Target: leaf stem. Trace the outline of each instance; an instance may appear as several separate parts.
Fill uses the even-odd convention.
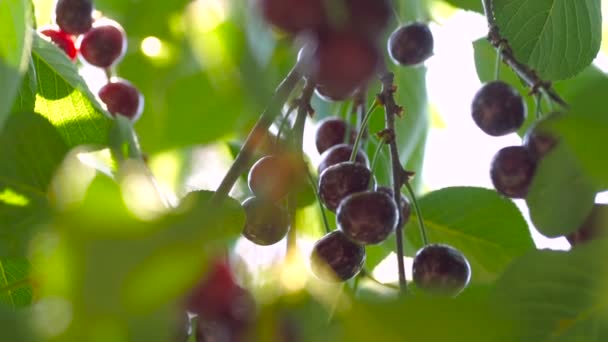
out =
[[[401,206],[401,194],[400,190],[404,182],[407,178],[407,174],[401,164],[395,134],[395,117],[401,114],[402,108],[395,103],[394,96],[396,89],[394,85],[394,74],[385,69],[381,77],[382,89],[379,97],[384,105],[385,115],[385,134],[389,135],[388,143],[390,151],[390,159],[392,167],[392,175],[393,197],[399,209]],[[405,272],[403,242],[403,222],[402,211],[398,210],[399,216],[398,223],[395,231],[396,241],[396,247],[398,258],[398,269],[400,290],[402,294],[407,294],[407,281]]]
[[[237,155],[232,165],[222,180],[211,200],[217,204],[225,199],[240,175],[246,170],[255,150],[262,140],[262,138],[274,119],[280,112],[281,107],[286,101],[299,82],[302,76],[300,70],[300,62],[298,62],[290,71],[282,82],[279,84],[269,105],[263,112],[246,139],[243,146]]]
[[[351,154],[350,159],[351,162],[355,162],[357,153],[358,152],[359,144],[364,134],[364,132],[372,113],[377,106],[377,101],[374,101],[374,102],[370,107],[364,117],[361,123],[361,127],[359,127],[359,131],[356,137]]]
[[[483,7],[489,30],[487,39],[497,50],[502,59],[531,89],[533,93],[540,91],[548,96],[552,102],[558,103],[565,108],[569,106],[553,88],[550,82],[542,80],[535,71],[523,63],[517,60],[507,40],[500,35],[494,16],[492,0],[482,0]]]
[[[421,211],[419,204],[418,204],[416,196],[413,190],[409,181],[405,181],[405,186],[412,200],[412,204],[414,207],[419,225],[420,233],[422,241],[424,246],[428,245],[428,240],[427,236],[426,229]]]

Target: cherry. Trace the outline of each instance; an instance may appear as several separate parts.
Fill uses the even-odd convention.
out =
[[[492,160],[490,173],[493,184],[497,191],[508,197],[515,198],[523,198],[527,195],[528,189],[534,174],[536,166],[535,160],[525,147],[519,146],[510,146],[499,150]]]
[[[343,144],[339,144],[332,147],[324,152],[321,156],[321,160],[318,167],[318,173],[320,174],[326,169],[330,166],[343,162],[349,161],[353,149],[352,145]],[[359,149],[357,152],[355,162],[368,166],[368,159],[366,155]]]
[[[577,231],[571,233],[566,236],[567,239],[573,247],[581,244],[595,240],[599,238],[605,238],[608,232],[608,228],[606,224],[608,221],[608,204],[596,203],[592,209],[591,212]]]
[[[143,97],[137,88],[125,80],[116,80],[107,84],[100,89],[98,94],[101,100],[106,106],[109,112],[114,115],[122,115],[127,117],[133,121],[136,121],[140,116],[143,110]]]
[[[373,41],[350,31],[334,32],[329,31],[320,35],[319,43],[315,51],[313,58],[316,63],[311,75],[317,84],[317,93],[321,96],[331,100],[343,100],[351,96],[360,87],[365,85],[373,76],[381,56]]]
[[[207,274],[191,292],[187,300],[187,309],[194,313],[212,317],[222,317],[230,307],[232,302],[239,287],[234,278],[229,264],[223,260],[216,260],[211,263]]]
[[[74,35],[82,34],[86,32],[91,28],[93,20],[92,17],[93,5],[91,0],[58,0],[56,5],[55,12],[56,16],[55,20],[60,28],[65,32]]]
[[[468,262],[461,252],[450,246],[441,244],[432,244],[424,247],[417,252],[414,258],[413,265],[413,279],[417,287],[431,294],[453,296],[459,294],[466,286],[470,280],[471,272],[470,266]]]
[[[493,136],[500,136],[514,132],[518,130],[524,122],[526,115],[526,106],[521,96],[516,89],[504,82],[500,81],[493,81],[483,85],[481,89],[475,94],[472,104],[472,117],[479,128],[487,134]]]
[[[383,241],[393,232],[397,225],[398,221],[398,213],[397,206],[392,198],[388,195],[382,192],[370,191],[365,191],[352,194],[342,200],[337,210],[336,222],[339,228],[346,236],[355,242],[364,245],[377,244]]]
[[[280,208],[272,203],[256,197],[250,197],[243,202],[242,205],[246,213],[246,223],[243,232],[243,236],[256,244],[264,246],[274,244],[280,241],[287,233],[289,226],[289,221],[286,213]]]
[[[558,139],[543,127],[545,122],[552,120],[559,116],[559,113],[552,113],[544,117],[542,121],[537,122],[529,129],[524,137],[523,145],[527,148],[531,155],[537,160],[539,160],[552,150],[558,144]]]
[[[409,201],[405,195],[401,194],[401,219],[403,224],[405,225],[409,220],[411,213],[411,207]],[[376,191],[385,193],[385,194],[389,195],[389,197],[393,198],[393,190],[388,187],[384,186],[378,186],[377,188],[376,186]]]
[[[49,38],[56,45],[65,52],[65,53],[71,60],[75,60],[77,54],[77,50],[74,41],[70,35],[63,31],[54,28],[48,27],[40,30],[41,34]]]
[[[269,23],[287,32],[292,33],[308,30],[313,30],[325,25],[326,19],[324,8],[323,0],[259,0],[258,5],[265,20]]]
[[[299,181],[303,172],[299,165],[300,165],[295,157],[287,153],[283,154],[265,156],[258,160],[251,168],[248,175],[248,184],[252,193],[257,196],[274,202],[278,201],[287,195],[294,186],[294,183]]]
[[[386,0],[348,0],[345,4],[350,15],[349,16],[347,26],[348,29],[370,37],[374,37],[380,34],[385,29],[392,14],[392,8],[390,2]]]
[[[118,23],[108,21],[108,23],[93,28],[84,35],[80,43],[80,52],[84,60],[92,65],[104,68],[109,67],[121,60],[126,50],[126,39],[124,31]]]
[[[320,154],[324,152],[331,147],[345,142],[350,143],[354,143],[357,133],[346,121],[336,117],[328,117],[318,123],[318,126],[316,130],[315,139],[316,148]]]
[[[389,55],[394,62],[399,65],[411,66],[419,64],[423,62],[433,55],[434,42],[432,34],[427,24],[415,22],[398,28],[390,36],[387,43]]]
[[[311,268],[314,274],[320,279],[331,282],[341,281],[345,281],[353,277],[359,273],[363,266],[366,256],[364,247],[355,243],[346,237],[344,233],[340,231],[333,231],[324,236],[314,245],[311,257]]]
[[[319,195],[321,200],[330,211],[335,211],[342,200],[349,195],[358,192],[365,191],[371,180],[371,172],[366,166],[359,163],[349,162],[343,162],[329,167],[322,172],[319,178]]]
[[[238,287],[234,295],[233,300],[221,317],[211,316],[203,314],[199,315],[196,337],[196,341],[203,341],[207,342],[218,341],[234,342],[241,341],[247,341],[247,334],[255,318],[255,302],[251,294],[248,290]]]

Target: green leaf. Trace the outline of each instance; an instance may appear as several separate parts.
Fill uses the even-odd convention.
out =
[[[0,304],[11,307],[17,308],[29,305],[32,300],[32,290],[29,281],[29,264],[27,260],[23,259],[0,259]]]
[[[590,64],[598,53],[602,37],[600,0],[493,0],[494,14],[498,28],[502,36],[507,39],[517,59],[536,70],[541,78],[545,80],[557,80],[564,79],[574,76]]]
[[[62,161],[68,150],[65,144],[52,125],[44,118],[37,114],[24,112],[12,114],[6,124],[6,129],[0,136],[0,155],[3,161],[0,166],[0,257],[23,254],[30,237],[37,224],[44,221],[48,216],[49,204],[47,193],[53,174]]]
[[[106,144],[110,125],[110,118],[101,107],[78,72],[76,66],[69,60],[65,54],[54,45],[35,35],[32,52],[32,58],[36,71],[38,85],[35,110],[49,120],[57,129],[59,133],[69,147],[85,144]]]
[[[533,251],[518,259],[508,268],[497,283],[494,295],[494,304],[511,317],[516,323],[513,330],[516,335],[513,341],[605,341],[608,337],[608,331],[606,327],[608,315],[608,301],[605,293],[606,275],[605,261],[607,246],[605,240],[578,246],[569,252],[546,251]]]
[[[577,230],[582,224],[591,211],[594,203],[597,190],[590,180],[585,174],[567,146],[563,143],[557,145],[553,150],[541,159],[538,165],[526,200],[530,213],[531,220],[539,231],[546,236],[551,237],[562,236]]]
[[[20,112],[33,112],[35,107],[37,86],[36,71],[31,59],[28,64],[28,68],[22,80],[21,85],[15,98],[11,112],[13,113]]]
[[[604,111],[606,95],[608,88],[608,79],[604,76],[598,80],[580,87],[570,103],[571,107],[567,113],[548,125],[555,133],[569,148],[575,156],[586,174],[599,189],[608,189],[608,159],[597,157],[602,155],[605,138],[608,134],[608,118]]]
[[[472,269],[472,282],[490,282],[496,279],[512,259],[535,247],[526,222],[513,202],[502,197],[492,190],[468,187],[451,187],[429,193],[420,199],[419,203],[430,243],[446,243],[460,250],[470,262]],[[411,254],[422,246],[417,218],[413,214],[405,228],[407,244]]]
[[[0,132],[4,125],[20,85],[22,76],[27,71],[27,61],[31,47],[31,32],[29,28],[30,14],[30,2],[25,0],[2,0],[0,4],[0,90],[0,127]]]
[[[238,202],[228,198],[218,205],[210,204],[211,192],[194,192],[185,197],[179,207],[170,210],[161,207],[152,181],[142,168],[143,164],[130,160],[124,162],[117,178],[120,186],[106,176],[98,175],[87,188],[84,200],[67,209],[57,213],[50,233],[58,242],[56,251],[43,251],[33,265],[39,269],[53,267],[68,275],[60,286],[54,285],[52,273],[41,278],[41,291],[48,296],[60,296],[72,303],[74,320],[61,336],[62,340],[95,340],[108,337],[97,326],[98,317],[103,317],[114,333],[135,340],[169,340],[172,318],[177,311],[183,297],[204,273],[209,258],[224,250],[229,242],[240,236],[245,218],[243,210]],[[59,177],[75,177],[71,172]]]

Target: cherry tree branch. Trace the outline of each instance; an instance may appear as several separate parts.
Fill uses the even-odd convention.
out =
[[[554,102],[559,104],[566,109],[569,106],[553,88],[550,82],[542,80],[538,75],[535,70],[517,60],[514,55],[512,49],[507,40],[500,35],[499,29],[496,23],[494,16],[492,0],[482,0],[484,11],[488,24],[489,31],[487,38],[490,43],[494,46],[504,62],[530,87],[533,94],[540,90]]]

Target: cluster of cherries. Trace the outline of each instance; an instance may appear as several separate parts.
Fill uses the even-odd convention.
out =
[[[314,0],[305,1],[295,0],[255,0],[258,9],[268,23],[289,34],[305,38],[311,48],[310,62],[306,66],[306,73],[315,82],[317,95],[328,100],[340,101],[350,98],[357,89],[364,87],[373,78],[383,58],[379,45],[382,35],[388,24],[393,11],[389,0],[354,0],[336,1]],[[400,28],[394,32],[389,41],[389,53],[395,62],[405,65],[414,65],[422,62],[432,54],[433,42],[431,32],[425,24],[415,23]]]
[[[498,192],[508,197],[515,198],[526,198],[539,161],[559,143],[558,139],[544,128],[547,123],[558,118],[561,114],[557,112],[551,112],[533,124],[524,136],[522,145],[505,147],[498,151],[492,161],[490,173],[493,184]],[[516,89],[503,81],[494,81],[486,84],[476,93],[472,103],[472,116],[477,125],[486,133],[492,136],[500,136],[515,132],[520,128],[526,118],[526,108],[525,103]],[[605,233],[601,223],[603,213],[607,206],[603,204],[595,204],[590,214],[578,230],[566,236],[571,245],[581,244]]]
[[[58,0],[55,10],[55,25],[44,27],[39,30],[41,34],[47,37],[65,52],[68,57],[74,62],[79,54],[82,61],[105,70],[107,75],[112,75],[112,67],[122,60],[127,48],[125,31],[117,22],[105,18],[94,20],[93,15],[93,5],[91,0]],[[138,119],[143,109],[143,98],[139,90],[126,80],[109,76],[108,83],[99,90],[98,96],[112,115],[123,115],[134,121]]]

